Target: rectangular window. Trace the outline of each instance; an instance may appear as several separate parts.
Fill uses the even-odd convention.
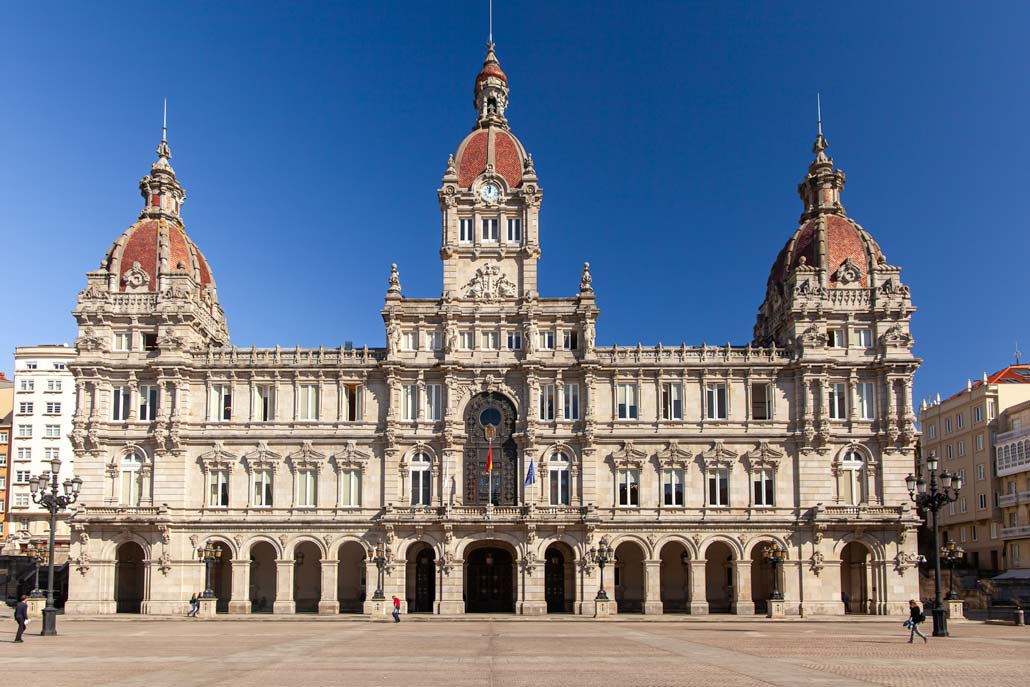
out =
[[[304,469],[297,472],[297,496],[296,501],[298,507],[313,507],[317,506],[317,474],[315,470],[309,469]]]
[[[359,384],[345,384],[344,389],[346,402],[346,406],[344,415],[346,420],[350,422],[356,422],[359,416],[358,399]]]
[[[987,403],[987,410],[988,420],[994,419],[996,414],[996,404],[995,400],[991,399]]]
[[[483,349],[488,350],[499,350],[499,334],[496,332],[483,332],[482,337]]]
[[[965,445],[964,440],[960,440],[958,444],[958,456],[961,457],[965,455]]]
[[[60,430],[60,425],[56,424],[46,424],[45,427],[45,438],[60,438],[61,435]]]
[[[303,384],[299,386],[299,420],[318,420],[319,416],[319,389],[317,384]]]
[[[512,243],[517,242],[521,242],[522,234],[522,224],[520,218],[509,218],[507,221],[507,241]]]
[[[835,348],[842,348],[846,347],[845,336],[844,330],[839,328],[831,328],[827,330],[827,346]]]
[[[113,335],[113,351],[120,352],[126,352],[130,350],[130,339],[131,337],[129,332],[115,332]]]
[[[754,471],[752,480],[753,486],[753,505],[757,506],[770,507],[775,506],[774,497],[774,477],[772,471],[767,469],[759,469]]]
[[[985,479],[985,465],[981,463],[982,464],[977,464],[976,469],[976,477],[978,481]]]
[[[254,416],[257,421],[264,422],[272,421],[274,416],[274,386],[267,384],[263,385],[257,385],[255,388],[255,411]]]
[[[578,332],[576,331],[568,330],[563,332],[563,350],[578,350]]]
[[[971,540],[975,542],[978,541],[978,529],[976,525],[975,524],[971,526]]]
[[[668,506],[678,506],[682,507],[684,504],[684,471],[676,469],[665,469],[662,471],[663,495],[663,505]]]
[[[357,507],[361,505],[361,476],[359,470],[349,469],[341,471],[341,506]]]
[[[119,483],[120,492],[119,495],[119,504],[130,506],[138,506],[141,493],[140,471],[134,470],[121,470],[120,474]]]
[[[964,417],[962,413],[958,413],[956,416],[956,425],[957,429],[962,429],[964,425]]]
[[[485,242],[494,242],[498,241],[498,219],[494,218],[484,218],[481,220],[482,232],[482,240]]]
[[[25,507],[29,505],[29,494],[16,494],[14,498],[14,505],[20,507]],[[28,526],[27,521],[23,520],[23,526],[20,528],[27,530]]]
[[[405,332],[402,337],[402,350],[409,351],[418,351],[418,338],[416,332]]]
[[[706,418],[712,420],[723,420],[727,419],[727,400],[726,385],[723,383],[711,383],[706,385]]]
[[[459,226],[460,230],[459,237],[459,241],[462,243],[471,243],[473,240],[473,219],[469,218],[465,219],[459,219]]]
[[[157,332],[143,332],[141,335],[141,350],[147,352],[158,350],[157,339]]]
[[[441,384],[428,384],[426,387],[426,418],[431,421],[441,421],[443,418],[442,394],[443,388]]]
[[[208,505],[212,507],[227,507],[229,503],[228,492],[228,478],[229,474],[227,470],[214,470],[209,473],[209,498]]]
[[[667,420],[683,420],[682,394],[682,385],[679,383],[663,383],[661,389],[661,399],[662,419]]]
[[[0,453],[0,468],[6,468],[8,463],[8,457],[6,453]]]
[[[6,489],[6,476],[0,476],[0,489]]]
[[[564,398],[564,407],[563,411],[565,420],[573,421],[580,419],[580,400],[579,387],[578,383],[566,383],[563,390]]]
[[[8,441],[8,432],[5,430],[0,430],[0,444],[6,444]]]
[[[966,497],[960,497],[959,502],[959,513],[967,513],[967,506]]]
[[[253,481],[253,506],[258,507],[273,507],[273,475],[271,469],[259,469],[254,472]]]
[[[510,331],[507,335],[507,348],[510,350],[521,350],[522,346],[522,336],[520,331]]]
[[[21,379],[19,383],[19,391],[34,391],[34,380],[28,379]]]
[[[728,506],[728,469],[713,469],[708,472],[708,505],[720,507]]]
[[[872,347],[872,339],[871,330],[867,328],[862,328],[855,331],[856,337],[856,347],[863,349],[868,349]]]
[[[28,370],[34,370],[38,369],[38,364],[35,362],[26,362],[24,367]]]
[[[31,448],[27,447],[22,447],[17,449],[17,461],[31,461]]]
[[[418,390],[416,385],[412,384],[402,386],[402,419],[408,421],[413,421],[417,419]]]
[[[539,407],[539,420],[553,420],[555,416],[555,385],[551,384],[545,384],[540,386]]]
[[[944,433],[949,435],[952,431],[952,421],[950,417],[945,419],[944,428]]]
[[[431,506],[431,471],[428,469],[418,469],[410,471],[411,479],[411,505],[416,506]]]
[[[439,351],[443,349],[442,340],[442,336],[441,332],[434,330],[435,331],[428,332],[426,336],[426,346],[428,350],[435,351]]]
[[[112,391],[112,419],[116,421],[124,421],[128,419],[130,408],[130,388],[127,386],[115,386]]]
[[[31,471],[25,470],[20,470],[15,472],[15,484],[24,484],[29,482],[31,478]]]
[[[928,434],[930,439],[935,439],[937,434],[936,431],[936,425],[931,423],[928,427]]]
[[[639,506],[639,471],[634,469],[623,469],[618,471],[618,504],[621,506]]]
[[[151,385],[140,386],[140,395],[139,400],[140,404],[138,416],[141,421],[156,421],[158,400],[159,387]]]
[[[55,459],[60,459],[60,449],[57,447],[48,447],[44,449],[44,453],[45,461],[49,462]]]
[[[470,331],[462,331],[460,337],[459,346],[460,350],[470,351],[474,349],[474,334]]]
[[[872,420],[875,416],[875,387],[874,383],[864,382],[857,385],[859,408],[859,417],[863,420]]]
[[[987,508],[987,494],[978,494],[978,508],[982,510]]]
[[[757,420],[773,420],[772,403],[772,385],[769,383],[762,382],[760,383],[752,383],[751,388],[751,405],[752,419]]]
[[[967,527],[963,526],[964,527],[960,527],[959,533],[960,535],[959,540],[962,544],[967,541]]]
[[[828,403],[829,407],[829,418],[840,420],[846,419],[846,384],[842,383],[831,383],[829,387]]]
[[[953,448],[950,444],[945,447],[945,455],[947,459],[952,459],[953,457]]]
[[[553,331],[547,331],[545,332],[539,332],[539,338],[540,348],[543,350],[554,350],[555,344],[555,335]]]
[[[18,425],[17,428],[16,436],[20,438],[32,438],[32,425]]]
[[[25,415],[32,415],[34,408],[34,404],[31,402],[20,402],[18,406],[18,414]]]
[[[990,539],[997,539],[998,535],[998,530],[997,523],[992,521],[990,524]]]
[[[975,436],[975,445],[976,451],[982,451],[984,447],[983,437],[982,433]]]
[[[978,406],[973,409],[973,417],[974,423],[980,423],[982,420],[982,408]]]
[[[47,391],[58,392],[62,391],[62,380],[58,379],[47,379]]]
[[[617,415],[618,419],[627,420],[633,420],[638,419],[637,392],[637,384],[617,384]]]
[[[65,370],[67,366],[66,367],[66,363],[60,362],[55,362],[52,367],[56,370]]]
[[[46,414],[51,415],[59,415],[61,412],[61,402],[47,402],[46,405]]]
[[[232,419],[232,389],[230,385],[226,384],[216,384],[211,387],[211,421],[228,421]]]

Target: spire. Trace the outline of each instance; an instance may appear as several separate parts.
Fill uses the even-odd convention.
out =
[[[817,134],[811,150],[815,157],[809,167],[807,175],[798,187],[798,193],[804,204],[804,211],[801,217],[802,221],[821,215],[828,214],[845,215],[844,209],[840,202],[840,194],[846,181],[843,171],[833,169],[833,160],[826,153],[829,144],[822,132],[821,95],[817,93]]]
[[[474,90],[474,105],[478,114],[476,128],[483,128],[491,126],[508,127],[504,113],[508,103],[508,90],[507,78],[500,65],[495,53],[494,44],[491,39],[487,44],[487,51],[481,71],[476,78]]]
[[[151,165],[151,174],[140,181],[140,190],[145,202],[145,206],[139,218],[166,219],[182,224],[179,214],[180,208],[185,199],[186,193],[179,183],[170,162],[172,155],[167,140],[167,98],[164,103],[161,141],[155,150],[159,158]]]

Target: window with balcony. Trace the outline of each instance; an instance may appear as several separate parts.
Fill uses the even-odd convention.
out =
[[[856,451],[847,451],[841,461],[839,475],[839,501],[849,505],[859,505],[867,500],[865,480],[866,468],[865,461],[862,455]]]
[[[139,505],[142,494],[142,470],[144,463],[144,456],[136,451],[122,457],[119,469],[119,491],[118,500],[121,505],[133,507]]]
[[[566,454],[560,451],[554,451],[548,461],[548,472],[550,504],[566,506],[570,504],[570,459]]]
[[[432,481],[431,462],[429,455],[424,453],[417,453],[411,458],[410,466],[411,506],[431,506],[431,485]]]

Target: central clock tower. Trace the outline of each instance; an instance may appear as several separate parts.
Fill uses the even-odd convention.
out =
[[[478,121],[450,158],[438,194],[442,216],[441,257],[444,263],[443,296],[448,299],[500,300],[537,297],[537,262],[539,258],[538,215],[542,197],[531,157],[511,131],[505,116],[509,92],[506,78],[495,55],[493,43],[489,43],[483,66],[475,81],[474,98]]]

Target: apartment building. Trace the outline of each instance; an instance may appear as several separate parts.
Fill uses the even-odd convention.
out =
[[[996,473],[998,481],[1000,520],[1000,534],[1003,544],[1003,556],[1008,569],[1030,568],[1030,400],[1007,409],[999,415],[997,435],[994,444]],[[999,529],[995,524],[992,529]]]
[[[6,521],[7,503],[7,486],[10,480],[8,472],[10,468],[10,442],[12,431],[12,410],[14,383],[6,377],[4,373],[0,371],[0,549],[9,532]]]

